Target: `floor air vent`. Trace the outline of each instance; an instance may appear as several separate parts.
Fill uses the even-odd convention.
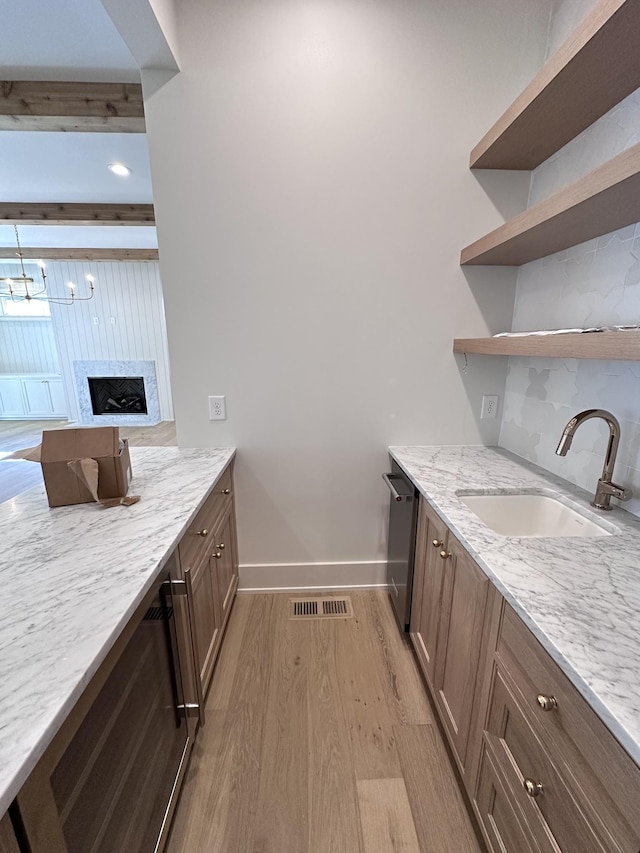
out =
[[[304,600],[302,601],[293,601],[293,616],[297,617],[314,616],[318,614],[317,600]]]
[[[350,597],[327,597],[323,596],[319,597],[300,599],[290,599],[290,619],[321,619],[338,617],[349,618],[353,616],[353,612]]]

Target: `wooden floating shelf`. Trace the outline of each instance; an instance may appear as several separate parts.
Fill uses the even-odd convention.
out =
[[[461,265],[521,265],[640,221],[640,145],[639,143],[591,172],[583,178],[523,212],[461,251]]]
[[[532,170],[640,86],[640,0],[601,0],[595,8],[548,62],[472,151],[470,159],[471,168]]]
[[[640,331],[622,331],[620,332],[573,333],[544,336],[534,335],[505,338],[486,337],[480,338],[454,339],[453,349],[455,353],[473,353],[491,355],[544,357],[640,361]]]

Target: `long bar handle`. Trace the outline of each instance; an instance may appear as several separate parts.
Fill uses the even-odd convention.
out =
[[[197,702],[196,707],[200,726],[205,726],[205,715],[201,681],[198,665],[199,658],[197,636],[195,631],[193,597],[191,574],[191,568],[186,568],[184,572],[184,580],[171,579],[170,583],[172,594],[186,596],[187,614],[191,647],[192,666],[195,685]],[[192,709],[195,705],[187,704],[184,709]]]
[[[192,655],[198,711],[198,718],[201,726],[205,726],[205,714],[201,680],[198,663],[199,658],[197,637],[195,629],[192,580],[191,579],[191,568],[185,568],[184,573],[189,626],[192,648]]]
[[[404,500],[409,500],[410,496],[403,495],[399,494],[392,482],[391,479],[394,475],[387,474],[383,474],[382,477],[386,483],[390,490],[393,498],[397,502],[401,502]]]

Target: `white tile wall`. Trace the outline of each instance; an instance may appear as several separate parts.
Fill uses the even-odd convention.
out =
[[[510,358],[499,444],[592,491],[600,474],[609,431],[603,422],[592,420],[581,427],[566,458],[554,454],[563,427],[574,414],[586,408],[600,407],[611,410],[621,422],[622,438],[615,474],[616,481],[633,488],[635,496],[626,508],[640,516],[640,363],[581,360]],[[514,331],[640,322],[640,224],[632,226],[523,266],[518,273],[513,324]],[[535,204],[632,145],[640,142],[640,94],[637,90],[533,172],[528,204]],[[552,17],[549,40],[551,54],[594,3],[589,0],[564,0]]]

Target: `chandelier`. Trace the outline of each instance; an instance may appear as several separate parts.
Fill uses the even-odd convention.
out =
[[[17,255],[20,263],[21,275],[0,278],[0,298],[11,299],[12,301],[43,302],[58,304],[71,305],[79,301],[87,301],[92,299],[94,295],[94,277],[90,274],[85,275],[88,283],[88,296],[76,296],[76,285],[71,281],[66,284],[69,289],[69,296],[54,297],[47,294],[45,266],[41,260],[37,262],[40,272],[40,281],[36,282],[34,278],[26,274],[24,263],[24,258],[19,239],[18,228],[14,225],[15,236],[17,245]],[[2,286],[3,284],[7,289],[3,291]]]

